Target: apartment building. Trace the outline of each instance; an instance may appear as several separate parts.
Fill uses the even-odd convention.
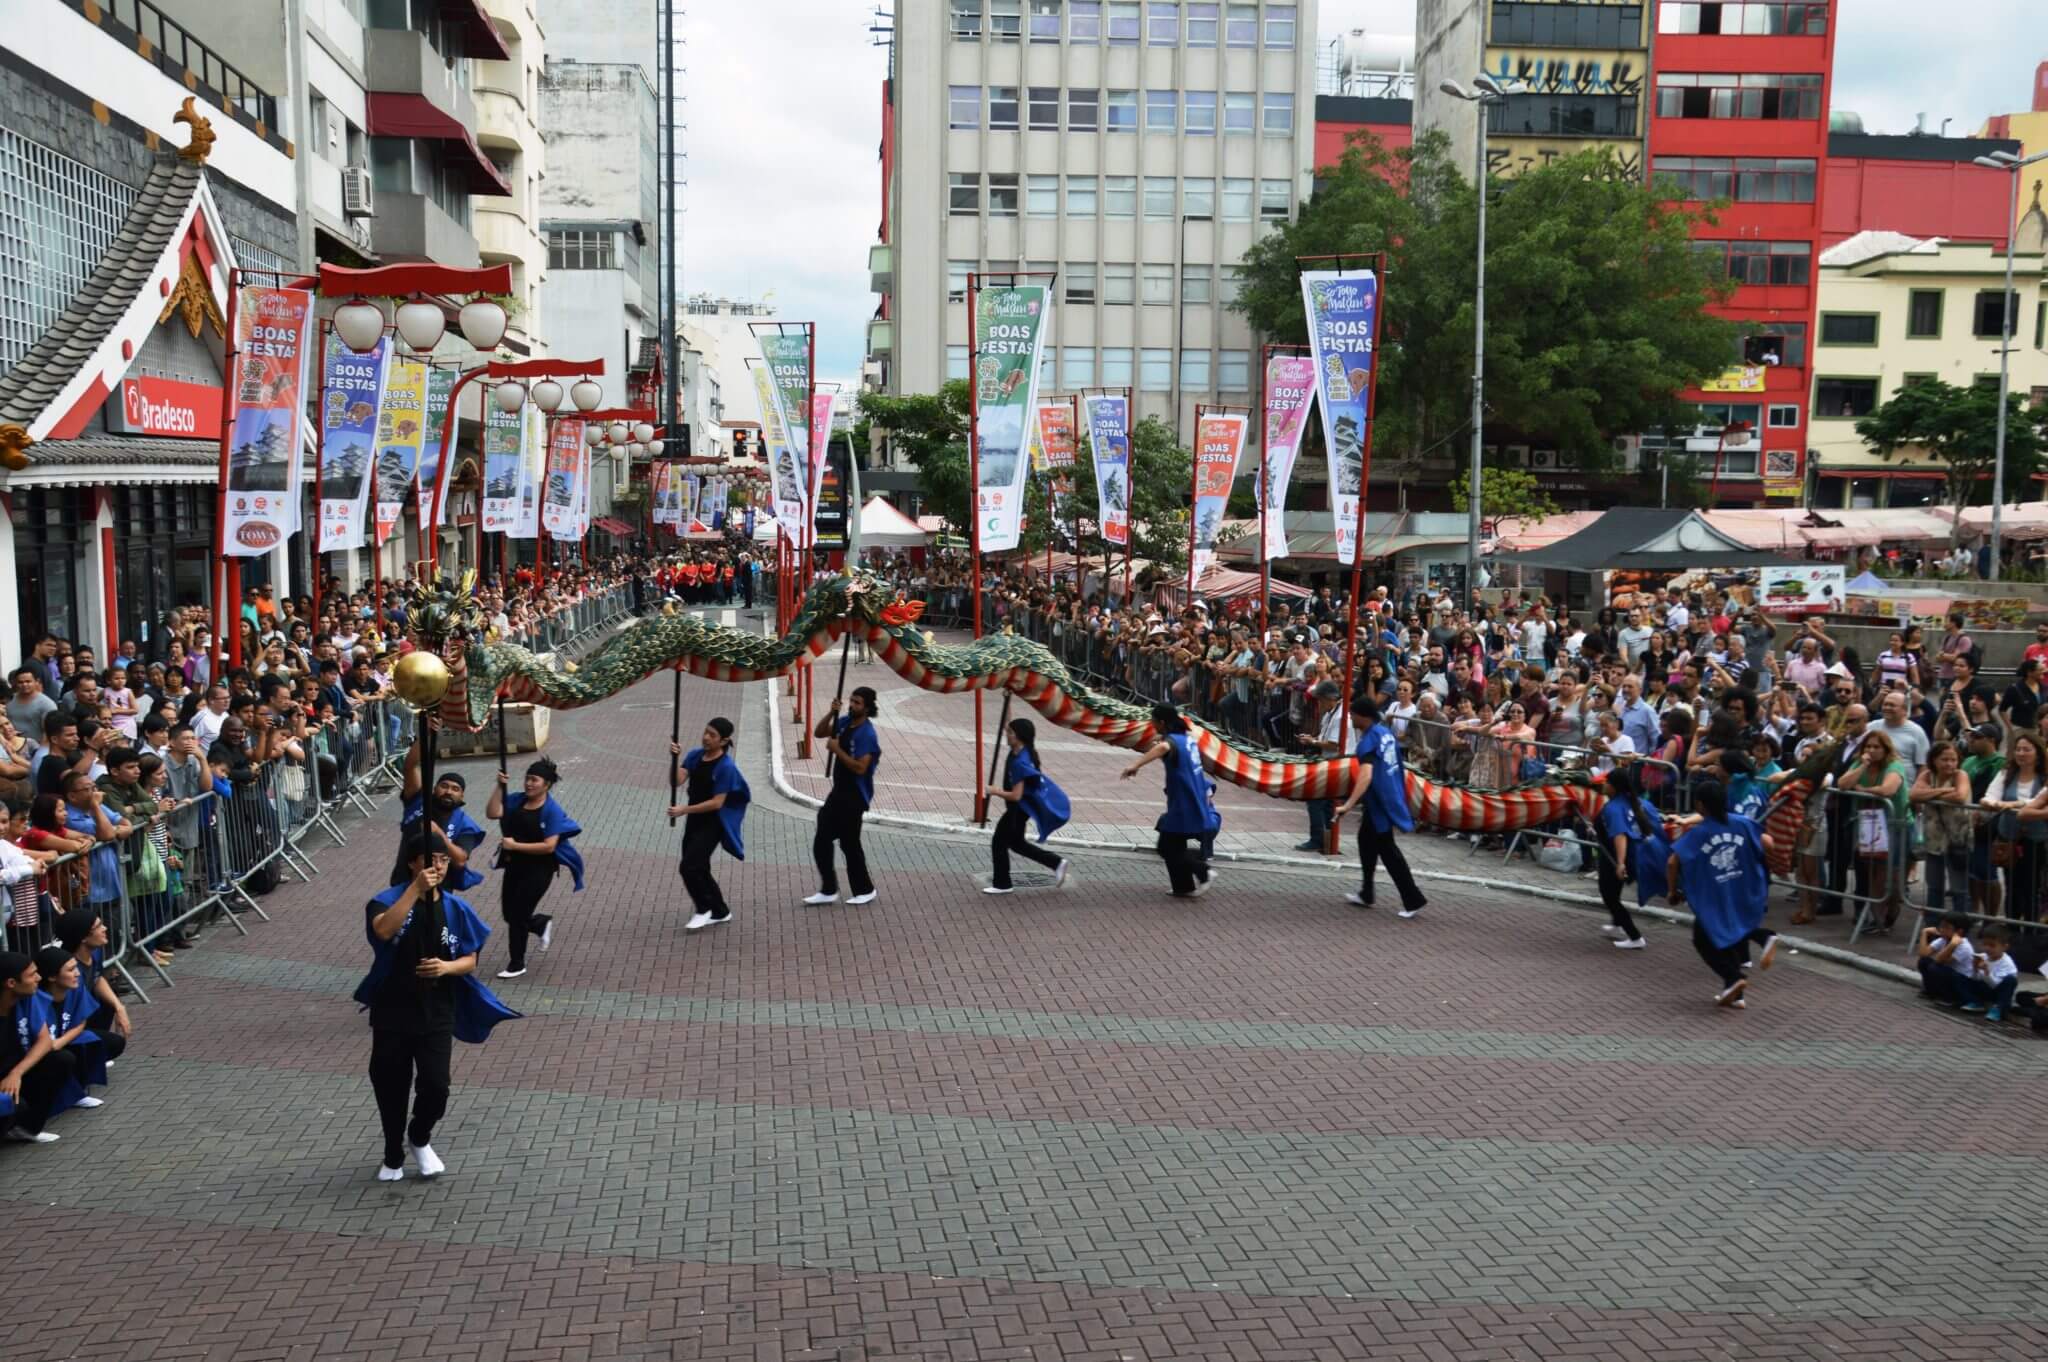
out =
[[[1315,4],[1306,2],[1214,3],[1200,0],[950,0],[945,4],[899,7],[885,95],[882,229],[870,268],[881,303],[869,335],[868,382],[895,393],[929,392],[969,372],[969,274],[1041,273],[1053,279],[1056,299],[1040,377],[1042,392],[1131,387],[1139,416],[1159,416],[1189,440],[1198,402],[1251,403],[1257,391],[1257,336],[1228,308],[1241,255],[1270,225],[1290,219],[1310,187],[1314,140]]]

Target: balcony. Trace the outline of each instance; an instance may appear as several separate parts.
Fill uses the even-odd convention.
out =
[[[453,73],[423,35],[410,30],[372,29],[366,33],[368,90],[380,93],[417,94],[466,129],[476,127],[476,111],[469,91],[457,82]]]
[[[277,97],[251,81],[243,72],[148,0],[100,0],[97,9],[105,21],[129,30],[138,40],[135,49],[167,76],[182,83],[195,78],[194,92],[222,109],[239,114],[268,130],[278,129]],[[86,6],[88,17],[93,17],[95,6]]]
[[[373,221],[372,240],[375,253],[388,260],[429,260],[454,267],[474,267],[481,263],[477,240],[471,232],[425,195],[380,191],[376,195],[377,215]]]
[[[871,291],[884,294],[890,293],[893,274],[892,246],[887,243],[874,243],[870,248],[868,267],[871,275]]]
[[[473,93],[477,115],[476,136],[480,145],[503,151],[519,151],[541,139],[528,120],[523,102],[515,92],[488,86],[478,86]]]
[[[868,325],[868,354],[873,355],[886,355],[893,353],[893,322],[885,319],[872,319]]]
[[[485,260],[493,263],[505,261],[527,263],[542,255],[539,240],[519,210],[517,199],[493,199],[480,197],[472,201],[476,246]]]

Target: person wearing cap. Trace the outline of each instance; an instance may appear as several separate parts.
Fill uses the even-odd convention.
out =
[[[1354,698],[1350,707],[1359,735],[1354,753],[1355,775],[1350,793],[1333,815],[1339,821],[1362,801],[1367,805],[1360,819],[1357,843],[1362,870],[1361,888],[1346,895],[1346,902],[1368,910],[1374,906],[1375,868],[1383,861],[1401,899],[1400,918],[1414,919],[1427,905],[1393,834],[1415,829],[1406,796],[1406,775],[1396,737],[1382,721],[1377,698],[1367,693]]]
[[[502,910],[509,934],[509,963],[497,976],[504,979],[521,977],[525,972],[528,936],[537,934],[542,952],[551,948],[553,917],[536,911],[559,869],[569,869],[575,893],[584,888],[584,865],[572,841],[582,830],[551,796],[560,774],[554,763],[544,756],[527,767],[520,791],[508,791],[509,772],[499,770],[486,807],[486,816],[499,822],[501,841],[494,867],[503,870]]]
[[[1317,683],[1310,692],[1312,728],[1297,735],[1296,742],[1311,756],[1319,760],[1335,757],[1342,751],[1343,723],[1342,688],[1336,681],[1324,680]],[[1333,821],[1334,798],[1306,800],[1309,825],[1308,839],[1294,850],[1334,855],[1330,845],[1329,832]]]
[[[486,838],[485,830],[465,812],[466,779],[458,772],[439,773],[432,791],[431,825],[434,837],[450,860],[448,880],[451,889],[465,890],[483,882],[483,876],[468,863]],[[417,737],[407,756],[404,772],[401,826],[414,826],[422,816],[421,742]],[[412,851],[402,842],[391,876],[390,884],[395,887],[408,882],[407,862]]]

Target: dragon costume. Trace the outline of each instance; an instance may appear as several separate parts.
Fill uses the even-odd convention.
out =
[[[1148,708],[1093,689],[1041,643],[1013,634],[994,634],[963,644],[941,644],[916,627],[923,602],[892,602],[887,587],[862,569],[814,585],[788,630],[778,637],[763,637],[682,614],[638,619],[571,670],[558,670],[517,645],[488,642],[469,578],[455,591],[414,588],[415,642],[439,650],[453,677],[439,714],[443,725],[475,731],[488,723],[496,696],[562,710],[582,707],[613,696],[658,671],[675,669],[717,681],[746,682],[779,677],[819,657],[850,631],[863,633],[875,656],[915,686],[941,693],[1008,690],[1058,726],[1118,747],[1143,750],[1157,739]],[[1449,831],[1500,834],[1551,824],[1576,813],[1592,821],[1607,800],[1596,779],[1567,771],[1514,789],[1482,792],[1441,783],[1407,772],[1409,806],[1417,823]],[[1355,778],[1351,757],[1313,758],[1252,745],[1189,714],[1186,720],[1206,768],[1220,780],[1266,795],[1291,800],[1342,798]],[[1787,872],[1810,779],[1804,770],[1782,788],[1766,821],[1774,840],[1773,871]]]

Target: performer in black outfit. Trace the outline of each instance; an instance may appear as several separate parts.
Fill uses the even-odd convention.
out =
[[[542,952],[551,948],[553,918],[536,910],[560,867],[570,868],[575,892],[583,889],[583,862],[572,841],[581,830],[550,794],[560,775],[552,760],[540,758],[526,770],[521,792],[507,793],[508,773],[500,771],[485,810],[488,817],[499,820],[502,840],[496,865],[504,871],[502,907],[509,934],[509,961],[498,978],[518,978],[525,972],[528,937],[537,934]]]
[[[840,704],[836,698],[812,735],[825,740],[833,784],[818,817],[813,851],[821,889],[803,900],[808,906],[835,903],[839,898],[833,846],[836,841],[845,855],[851,907],[871,903],[876,896],[860,842],[862,819],[873,798],[874,770],[882,751],[872,720],[877,711],[877,697],[873,688],[862,686],[851,691],[846,718],[839,717]]]
[[[751,792],[730,749],[734,726],[727,718],[713,717],[704,728],[700,747],[685,753],[676,742],[669,747],[678,764],[685,802],[668,807],[669,817],[686,819],[678,869],[695,911],[684,930],[695,931],[730,921],[731,911],[709,867],[713,854],[722,846],[733,858],[743,860],[742,823]]]

